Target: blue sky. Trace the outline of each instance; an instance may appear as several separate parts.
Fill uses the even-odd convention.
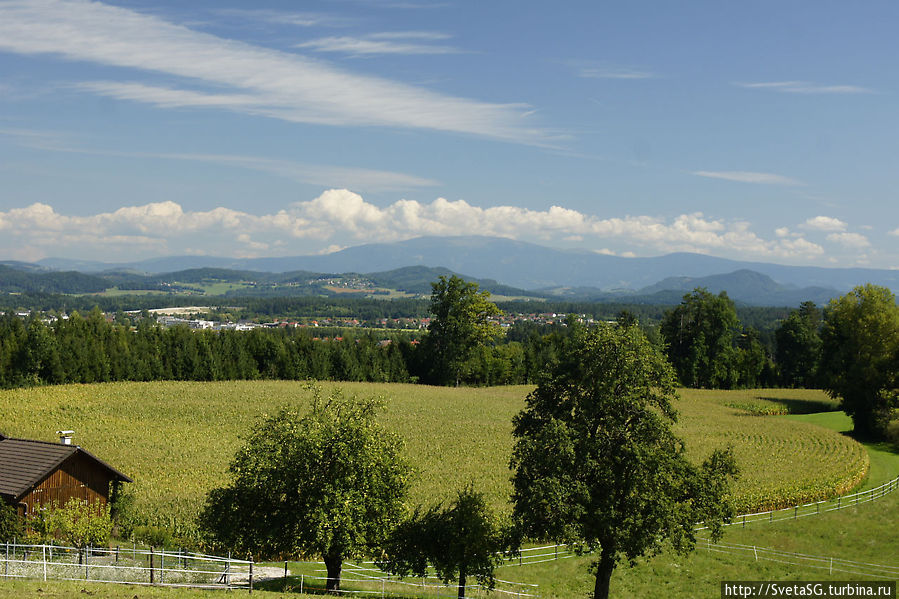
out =
[[[248,257],[322,253],[357,244],[432,235],[491,235],[626,256],[652,256],[679,250],[779,263],[892,268],[899,266],[899,122],[897,104],[899,3],[890,2],[457,2],[406,0],[341,0],[314,2],[0,0],[0,259],[34,260],[51,256],[122,261],[179,253]]]

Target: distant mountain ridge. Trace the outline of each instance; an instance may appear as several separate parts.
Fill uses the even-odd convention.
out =
[[[837,296],[860,284],[873,283],[899,290],[899,271],[882,269],[810,267],[739,261],[698,254],[676,253],[651,258],[627,258],[606,255],[584,250],[560,250],[508,239],[476,236],[462,237],[422,237],[399,242],[367,244],[324,255],[243,259],[195,256],[162,258],[123,264],[47,259],[37,263],[44,268],[76,270],[98,274],[110,269],[162,273],[197,268],[214,268],[271,273],[298,271],[325,273],[385,273],[409,267],[443,268],[447,271],[542,295],[577,298],[615,295],[649,297],[704,285],[711,290],[723,288],[735,299],[755,304],[794,305],[802,300]]]

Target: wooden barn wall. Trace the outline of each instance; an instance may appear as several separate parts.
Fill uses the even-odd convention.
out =
[[[32,513],[36,508],[53,504],[60,506],[64,505],[69,499],[74,498],[85,500],[97,506],[98,513],[108,500],[111,478],[105,469],[99,468],[91,461],[76,453],[53,472],[32,491],[21,500],[28,505],[28,513]]]

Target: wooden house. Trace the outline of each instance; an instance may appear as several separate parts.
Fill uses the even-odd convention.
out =
[[[65,504],[70,498],[79,498],[97,506],[98,511],[108,503],[117,485],[123,482],[133,482],[130,478],[82,448],[71,444],[11,438],[0,435],[0,499],[11,505],[15,506],[20,516],[24,517],[44,506]]]

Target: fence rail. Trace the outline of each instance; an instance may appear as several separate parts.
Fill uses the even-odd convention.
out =
[[[0,544],[0,578],[26,578],[48,580],[78,580],[98,582],[147,585],[183,586],[205,588],[238,588],[252,585],[252,562],[180,551],[176,552],[133,548],[80,548],[51,545],[34,545],[14,543]]]
[[[781,551],[763,547],[735,544],[712,543],[708,540],[698,546],[711,552],[726,553],[757,561],[764,560],[827,571],[831,574],[836,573],[857,575],[868,577],[892,580],[899,578],[899,566],[893,566],[848,560],[830,556],[819,556]]]
[[[772,522],[796,519],[844,509],[879,499],[899,488],[899,475],[897,477],[874,488],[848,495],[841,496],[831,499],[808,503],[780,509],[742,514],[734,517],[726,526],[744,525],[755,522]],[[694,530],[706,530],[706,526],[700,526]]]

